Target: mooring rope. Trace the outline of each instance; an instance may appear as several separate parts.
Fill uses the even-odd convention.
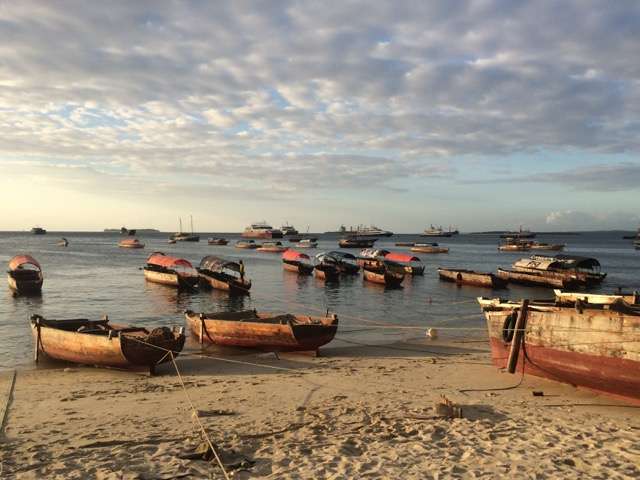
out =
[[[9,409],[9,405],[12,397],[16,379],[17,373],[14,368],[12,375],[11,381],[7,390],[6,398],[4,404],[2,416],[0,419],[0,432],[4,431],[4,427],[7,415]]]

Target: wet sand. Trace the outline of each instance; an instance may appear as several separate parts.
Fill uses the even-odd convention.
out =
[[[417,342],[372,346],[333,342],[319,358],[246,353],[223,357],[238,363],[194,356],[177,360],[188,394],[232,478],[314,479],[373,478],[432,479],[443,478],[495,478],[506,474],[516,478],[634,478],[640,477],[640,409],[594,393],[538,378],[522,377],[499,372],[490,364],[486,342]],[[19,370],[0,445],[1,478],[66,479],[70,478],[127,479],[224,478],[215,462],[192,458],[202,440],[180,381],[171,365],[160,366],[158,376],[49,363],[34,370]],[[433,407],[443,394],[462,408],[462,418],[441,418]],[[0,396],[6,393],[12,372],[0,374]],[[544,396],[533,396],[532,391],[542,391]]]

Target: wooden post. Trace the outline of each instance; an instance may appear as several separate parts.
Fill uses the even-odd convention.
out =
[[[39,319],[36,324],[36,328],[37,332],[35,345],[34,358],[35,363],[38,363],[39,357],[40,336],[41,333]]]
[[[200,333],[199,331],[200,342],[201,346],[203,344],[204,326],[204,318],[202,314],[200,316],[201,323],[200,324]]]
[[[526,323],[527,312],[529,303],[529,299],[524,299],[522,302],[518,317],[514,329],[514,335],[511,344],[507,367],[509,373],[515,373],[518,361],[520,346],[524,337],[524,330]]]

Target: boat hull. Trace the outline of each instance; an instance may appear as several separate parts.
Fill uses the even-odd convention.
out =
[[[199,272],[200,278],[200,284],[218,290],[226,291],[232,294],[249,294],[252,285],[251,281],[246,279],[242,282],[239,278],[231,277],[230,275],[209,273],[204,273],[201,271]]]
[[[366,269],[364,269],[363,274],[364,280],[374,283],[380,284],[392,288],[396,288],[400,287],[404,279],[404,275],[399,273],[387,271],[382,272],[378,272]]]
[[[592,389],[640,402],[640,355],[637,346],[640,341],[640,314],[631,315],[603,308],[585,309],[581,314],[574,308],[549,307],[548,311],[537,311],[530,309],[527,313],[524,347],[521,351],[516,370],[521,371],[523,364],[525,373]],[[503,337],[505,323],[514,310],[484,311],[490,339],[492,360],[497,367],[506,368],[511,345]]]
[[[282,232],[275,230],[271,231],[244,231],[241,235],[241,237],[246,238],[269,239],[283,238]]]
[[[410,248],[410,251],[414,252],[425,253],[437,254],[442,253],[447,253],[449,252],[449,248],[445,247],[436,247],[430,246],[428,247],[414,246]]]
[[[191,289],[195,287],[199,281],[199,277],[194,275],[186,276],[188,275],[179,275],[178,273],[162,272],[151,270],[144,268],[144,275],[146,280],[150,282],[185,289]]]
[[[7,275],[7,280],[9,288],[14,292],[20,294],[36,294],[41,292],[43,283],[43,277],[40,273],[36,278],[16,278],[10,271]]]
[[[314,276],[319,279],[324,281],[333,282],[339,282],[340,273],[337,268],[325,268],[325,266],[316,266],[314,269]]]
[[[221,319],[201,318],[199,314],[187,312],[185,316],[190,329],[200,342],[226,346],[253,348],[269,351],[314,351],[334,339],[338,326],[338,320],[336,316],[322,318],[317,323],[299,324],[287,321],[279,322],[262,322],[250,319],[242,319],[248,312],[241,312],[226,314],[230,319]],[[258,314],[259,317],[270,317],[265,314]],[[239,317],[237,321],[233,320],[234,316]]]
[[[291,262],[283,261],[283,269],[292,272],[296,273],[300,275],[311,275],[314,270],[314,266],[300,262]]]
[[[490,273],[486,273],[463,270],[438,269],[439,279],[446,281],[453,282],[459,285],[468,285],[494,289],[507,287],[507,281]]]
[[[543,272],[524,272],[505,270],[499,268],[495,276],[508,282],[532,286],[539,286],[562,289],[569,288],[574,288],[580,286],[580,282],[575,279],[560,277],[546,274]]]

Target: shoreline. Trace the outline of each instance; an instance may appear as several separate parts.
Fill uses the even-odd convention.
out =
[[[218,350],[205,350],[206,359],[192,352],[176,360],[189,397],[233,478],[442,478],[446,477],[489,478],[505,474],[543,478],[640,475],[637,439],[640,434],[640,408],[592,392],[530,376],[501,374],[491,365],[487,343],[476,339],[404,341],[375,345],[334,342],[321,350],[321,357],[244,353],[223,356]],[[189,401],[171,364],[159,367],[157,376],[65,364],[55,368],[18,369],[12,401],[9,406],[0,456],[4,472],[11,478],[224,478],[218,466],[208,461],[189,459],[203,440],[197,431]],[[433,407],[443,395],[462,408],[462,418],[440,418]],[[7,371],[0,374],[0,391],[5,391]],[[544,396],[532,396],[533,391],[542,391]]]

